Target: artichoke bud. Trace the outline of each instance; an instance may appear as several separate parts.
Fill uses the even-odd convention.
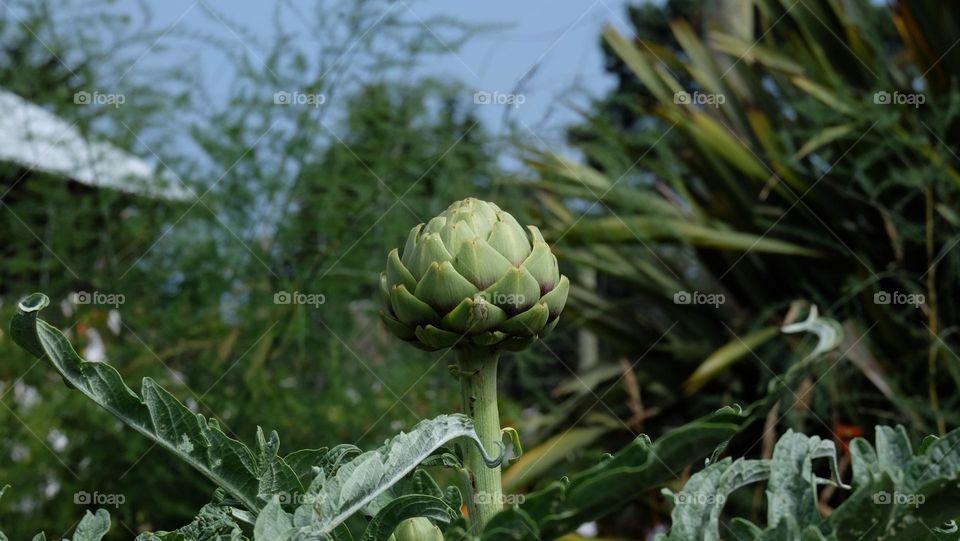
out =
[[[452,204],[441,214],[411,230],[401,254],[396,248],[388,254],[386,269],[380,276],[382,306],[381,317],[388,329],[402,339],[426,350],[437,350],[452,347],[477,347],[512,350],[523,349],[553,329],[565,304],[569,289],[569,280],[560,274],[556,258],[535,226],[522,227],[513,216],[492,203],[470,198]]]
[[[443,535],[440,529],[429,520],[423,517],[414,517],[416,518],[407,519],[399,524],[391,536],[388,541],[443,541]]]

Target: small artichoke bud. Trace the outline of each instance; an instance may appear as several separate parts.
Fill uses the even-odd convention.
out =
[[[443,541],[443,535],[440,529],[429,520],[423,517],[414,517],[416,518],[407,519],[400,523],[387,541]]]
[[[559,273],[557,260],[536,226],[522,227],[513,216],[492,203],[469,198],[454,203],[427,223],[418,225],[411,230],[402,253],[396,248],[389,253],[385,272],[381,273],[382,320],[394,334],[420,348],[432,351],[451,347],[522,350],[555,327],[568,295],[570,281]]]

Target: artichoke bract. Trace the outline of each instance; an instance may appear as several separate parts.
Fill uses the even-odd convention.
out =
[[[416,518],[407,519],[400,523],[387,541],[443,541],[443,534],[441,530],[428,519],[423,517],[414,517]]]
[[[383,305],[381,316],[386,326],[400,338],[426,350],[437,350],[451,347],[514,350],[523,349],[553,329],[565,304],[569,289],[569,280],[560,274],[556,258],[536,226],[522,227],[513,216],[492,203],[469,198],[454,203],[427,223],[418,225],[411,230],[401,254],[396,248],[389,253],[385,272],[381,273],[380,283]]]

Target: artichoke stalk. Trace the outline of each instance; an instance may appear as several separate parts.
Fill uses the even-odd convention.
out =
[[[454,203],[427,223],[418,225],[411,230],[402,253],[395,248],[388,254],[386,269],[380,276],[383,322],[395,335],[417,347],[431,351],[453,348],[457,355],[464,411],[473,419],[481,442],[489,449],[501,440],[496,391],[497,362],[501,351],[517,351],[528,347],[555,327],[568,295],[570,281],[560,274],[556,258],[536,226],[522,227],[513,216],[492,203],[470,198]],[[465,450],[472,492],[468,502],[473,530],[477,533],[487,521],[502,508],[503,499],[499,467],[488,469],[479,450],[471,447]]]

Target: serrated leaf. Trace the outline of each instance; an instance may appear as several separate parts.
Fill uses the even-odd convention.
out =
[[[791,517],[801,524],[809,524],[820,518],[817,503],[817,478],[813,472],[812,464],[814,459],[825,458],[832,460],[832,471],[836,476],[836,450],[832,441],[821,440],[818,436],[810,437],[789,430],[776,444],[772,458],[769,463],[770,473],[767,491],[768,509],[768,524],[778,524],[784,517]]]
[[[448,450],[440,453],[436,453],[423,461],[422,466],[427,467],[441,467],[454,469],[458,470],[463,468],[463,462],[458,456]]]
[[[866,441],[858,438],[851,443],[854,475],[853,490],[827,519],[822,516],[817,505],[817,485],[828,482],[815,476],[812,461],[821,457],[829,460],[833,476],[838,477],[834,442],[789,431],[776,444],[771,460],[726,459],[708,466],[691,477],[676,498],[677,504],[672,515],[673,525],[669,534],[658,536],[658,540],[721,540],[719,518],[725,497],[740,486],[763,479],[768,472],[767,501],[768,517],[765,529],[741,518],[732,520],[729,532],[749,540],[819,541],[853,539],[868,541],[911,539],[948,539],[956,533],[948,522],[960,513],[960,430],[955,430],[929,446],[925,454],[914,456],[902,427],[892,428],[877,427],[877,447],[884,449],[878,456]],[[851,489],[842,483],[836,478],[840,488]]]
[[[492,465],[498,465],[504,456],[490,457],[484,450],[470,418],[461,414],[451,414],[420,422],[408,433],[401,433],[391,439],[378,449],[366,452],[339,467],[332,475],[312,484],[305,498],[306,503],[298,507],[294,515],[292,538],[329,535],[348,518],[362,509],[399,482],[435,451],[452,440],[465,437],[481,449],[485,461]]]
[[[397,498],[386,504],[368,525],[360,541],[386,541],[391,535],[400,523],[407,519],[418,517],[424,517],[437,522],[448,523],[460,516],[458,511],[451,508],[443,499],[433,496],[418,494],[409,494]]]
[[[330,450],[326,448],[321,448],[317,449],[309,449],[299,450],[286,455],[283,459],[298,477],[301,481],[307,478],[311,478],[315,473],[313,467],[322,467],[324,460],[328,455]]]
[[[737,408],[727,407],[668,433],[654,443],[642,435],[613,456],[594,467],[553,483],[527,496],[520,507],[536,523],[543,538],[552,538],[574,530],[581,524],[601,517],[617,510],[644,495],[645,491],[677,478],[679,472],[692,463],[701,462],[739,431],[754,416]]]
[[[755,541],[760,538],[762,531],[760,527],[747,520],[740,517],[736,517],[731,520],[727,526],[732,539],[743,541]]]
[[[193,521],[186,525],[173,531],[147,532],[139,535],[136,541],[181,541],[229,539],[233,541],[243,541],[247,539],[244,535],[233,514],[233,509],[219,503],[211,503],[204,506]]]
[[[219,424],[191,411],[152,379],[144,378],[139,396],[127,386],[114,368],[104,363],[86,361],[79,356],[65,336],[56,328],[36,316],[50,301],[44,294],[33,294],[21,301],[11,324],[11,334],[17,344],[36,355],[47,359],[69,384],[132,428],[174,454],[202,473],[252,511],[258,511],[273,494],[282,494],[288,496],[302,493],[303,489],[296,474],[275,452],[279,442],[274,432],[269,439],[263,438],[257,454],[242,443],[229,437],[219,428]]]
[[[812,304],[807,318],[802,321],[782,326],[781,331],[788,334],[804,332],[812,334],[817,337],[817,343],[814,349],[797,365],[802,365],[810,361],[816,360],[824,354],[837,348],[843,340],[843,329],[836,320],[819,316],[817,306]]]
[[[284,511],[279,501],[279,497],[275,497],[262,509],[257,518],[254,528],[254,539],[257,541],[285,541],[290,539],[295,531],[293,525],[290,515]]]
[[[904,473],[902,469],[913,458],[913,454],[910,442],[905,430],[901,425],[895,429],[890,427],[878,427],[876,433],[876,446],[877,468],[891,476],[896,484],[902,484]]]
[[[333,474],[345,463],[362,454],[362,450],[351,444],[341,444],[334,447],[324,455],[319,465],[328,477]]]
[[[106,510],[100,509],[94,514],[87,511],[77,526],[72,537],[72,541],[100,541],[108,532],[110,528],[110,515]],[[67,539],[63,541],[71,541]]]

